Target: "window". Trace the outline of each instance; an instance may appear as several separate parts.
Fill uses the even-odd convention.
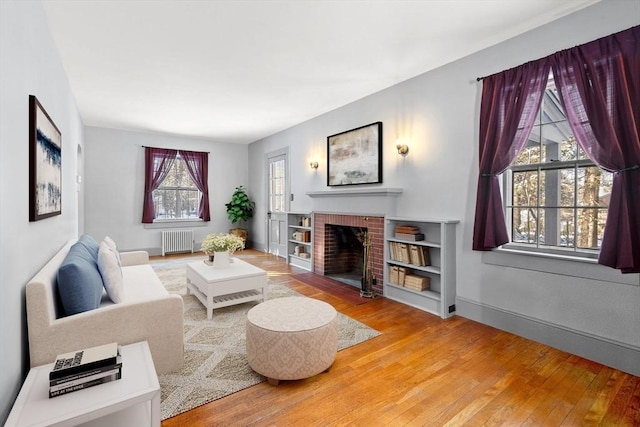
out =
[[[507,225],[510,230],[511,243],[506,246],[545,252],[557,252],[597,258],[603,237],[613,179],[613,175],[600,168],[589,159],[577,143],[568,123],[560,102],[552,73],[550,75],[534,125],[525,146],[514,163],[503,175],[503,185]]]
[[[142,223],[149,224],[159,220],[174,220],[198,218],[204,221],[210,221],[208,181],[208,153],[182,150],[177,150],[149,147],[145,147],[145,184],[142,217]]]
[[[153,200],[155,211],[155,220],[194,219],[199,219],[198,210],[202,194],[189,174],[186,163],[179,153],[176,158],[166,176],[157,189],[153,191]],[[154,160],[154,169],[158,168],[161,161],[160,157]]]

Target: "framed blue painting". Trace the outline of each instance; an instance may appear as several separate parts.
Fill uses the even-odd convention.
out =
[[[61,134],[51,118],[35,96],[29,95],[29,160],[30,164],[29,171],[29,192],[29,221],[36,221],[61,214],[62,194],[62,149]]]

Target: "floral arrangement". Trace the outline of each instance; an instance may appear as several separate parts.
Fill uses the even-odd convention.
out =
[[[234,235],[220,233],[222,234],[210,234],[206,236],[202,243],[201,248],[202,251],[208,254],[212,254],[215,252],[228,252],[232,253],[238,250],[244,249],[244,242],[242,238]]]

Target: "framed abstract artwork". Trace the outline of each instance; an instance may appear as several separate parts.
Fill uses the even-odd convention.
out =
[[[377,122],[327,137],[327,163],[328,167],[327,180],[327,186],[335,186],[382,183],[382,122]]]
[[[35,221],[61,214],[62,193],[61,186],[62,177],[61,158],[61,133],[35,96],[29,95],[29,102],[29,208],[29,221]]]

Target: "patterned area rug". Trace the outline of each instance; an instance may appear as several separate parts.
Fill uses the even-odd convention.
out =
[[[153,268],[169,292],[182,295],[184,301],[185,317],[185,363],[180,371],[159,376],[161,391],[161,419],[166,419],[204,404],[265,381],[266,378],[254,372],[248,365],[245,348],[245,329],[246,313],[258,302],[251,302],[214,310],[213,320],[207,320],[204,306],[192,295],[186,295],[186,275],[185,264],[198,259],[190,258],[152,264]],[[380,335],[380,333],[345,315],[338,313],[339,328],[338,335],[338,351]],[[288,287],[270,282],[269,287],[269,299],[298,295]]]

